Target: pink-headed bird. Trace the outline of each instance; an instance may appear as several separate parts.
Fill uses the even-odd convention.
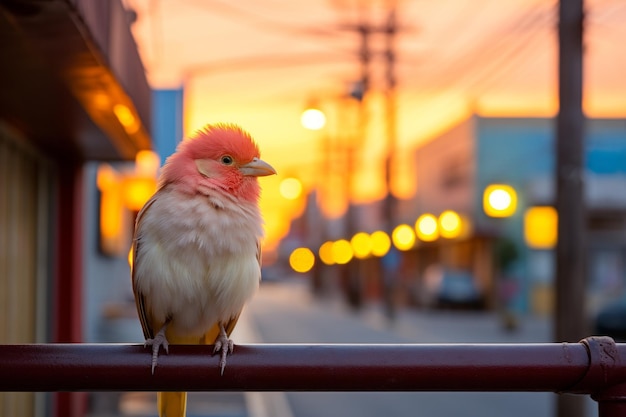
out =
[[[219,366],[223,374],[227,355],[233,351],[233,342],[229,338],[245,303],[257,289],[261,278],[260,259],[260,240],[263,236],[263,225],[258,202],[261,191],[256,177],[276,174],[275,170],[260,158],[259,149],[248,133],[233,125],[209,125],[179,144],[175,153],[168,158],[160,173],[157,191],[144,206],[137,216],[133,241],[133,258],[132,281],[136,304],[146,343],[152,347],[152,373],[157,365],[160,346],[168,353],[168,344],[215,344],[214,353],[220,352]],[[158,393],[159,416],[180,417],[185,415],[187,393],[181,392]]]

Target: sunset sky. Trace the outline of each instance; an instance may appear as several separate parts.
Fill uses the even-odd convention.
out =
[[[324,138],[348,135],[351,105],[344,97],[359,76],[359,37],[352,28],[360,19],[378,27],[384,25],[388,1],[342,0],[299,1],[285,0],[125,0],[125,4],[138,12],[138,19],[133,28],[152,88],[185,87],[184,120],[185,135],[207,123],[224,122],[238,123],[258,140],[263,158],[277,168],[280,176],[261,179],[264,190],[262,205],[267,224],[267,244],[271,249],[287,231],[288,221],[301,209],[302,201],[287,201],[277,192],[281,180],[289,176],[299,177],[307,190],[315,188],[323,165],[321,149]],[[411,149],[473,113],[502,116],[553,116],[557,109],[556,93],[557,55],[556,42],[557,2],[541,0],[399,0],[397,4],[399,29],[396,39],[398,88],[397,92],[398,170],[403,181],[396,181],[395,194],[407,198],[413,193]],[[590,117],[626,117],[626,3],[622,0],[588,0],[585,41],[585,110]],[[367,97],[369,121],[366,137],[359,146],[355,160],[356,180],[352,198],[359,202],[377,200],[386,194],[382,172],[385,150],[383,36],[375,34],[372,39],[372,90]],[[328,126],[320,131],[308,131],[300,125],[300,114],[313,99],[329,117]]]

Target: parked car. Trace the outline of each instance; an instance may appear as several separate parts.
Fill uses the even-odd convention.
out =
[[[594,334],[599,335],[609,336],[617,341],[622,342],[626,342],[626,296],[622,296],[621,298],[607,305],[599,311],[594,320]]]
[[[425,279],[428,302],[432,307],[451,309],[479,309],[484,308],[485,301],[484,297],[471,273],[467,271],[458,269],[445,268],[438,266],[431,266],[425,275]]]

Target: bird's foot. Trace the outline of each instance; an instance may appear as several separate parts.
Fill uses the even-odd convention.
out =
[[[152,346],[152,365],[151,369],[153,375],[158,359],[158,355],[160,347],[162,346],[167,355],[169,352],[169,344],[165,335],[165,330],[166,326],[163,326],[160,331],[156,334],[154,338],[145,340],[144,347],[148,346]]]
[[[227,355],[232,353],[234,349],[234,342],[230,339],[228,337],[225,332],[221,332],[217,339],[215,341],[213,354],[221,351],[219,364],[220,370],[221,375],[223,375],[226,362]]]

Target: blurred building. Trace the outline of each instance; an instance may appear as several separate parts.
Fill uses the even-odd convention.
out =
[[[0,325],[0,343],[65,342],[83,342],[83,258],[89,247],[83,228],[83,220],[88,215],[84,197],[86,186],[85,166],[88,161],[110,161],[133,160],[139,150],[150,148],[150,113],[151,94],[130,28],[134,15],[125,10],[119,0],[50,0],[46,1],[5,1],[0,4],[0,96],[0,312],[4,319]],[[53,395],[25,393],[1,393],[0,398],[0,414],[10,416],[73,416],[82,414],[86,396],[79,394],[61,393]]]
[[[420,214],[431,213],[437,216],[448,209],[458,213],[465,224],[464,234],[453,239],[439,237],[431,242],[420,242],[417,246],[417,282],[423,278],[423,272],[432,265],[468,270],[488,297],[489,304],[493,306],[507,297],[517,311],[547,314],[551,311],[553,295],[554,246],[556,242],[555,185],[555,120],[546,118],[489,118],[474,116],[425,144],[416,151],[415,158],[417,169],[417,193],[413,200],[403,203],[401,220],[411,224]],[[626,185],[626,119],[592,119],[587,122],[585,188],[588,211],[589,251],[589,294],[592,308],[623,292],[626,284]],[[504,185],[512,188],[516,205],[511,213],[494,217],[485,212],[486,197],[485,192],[490,185]]]

